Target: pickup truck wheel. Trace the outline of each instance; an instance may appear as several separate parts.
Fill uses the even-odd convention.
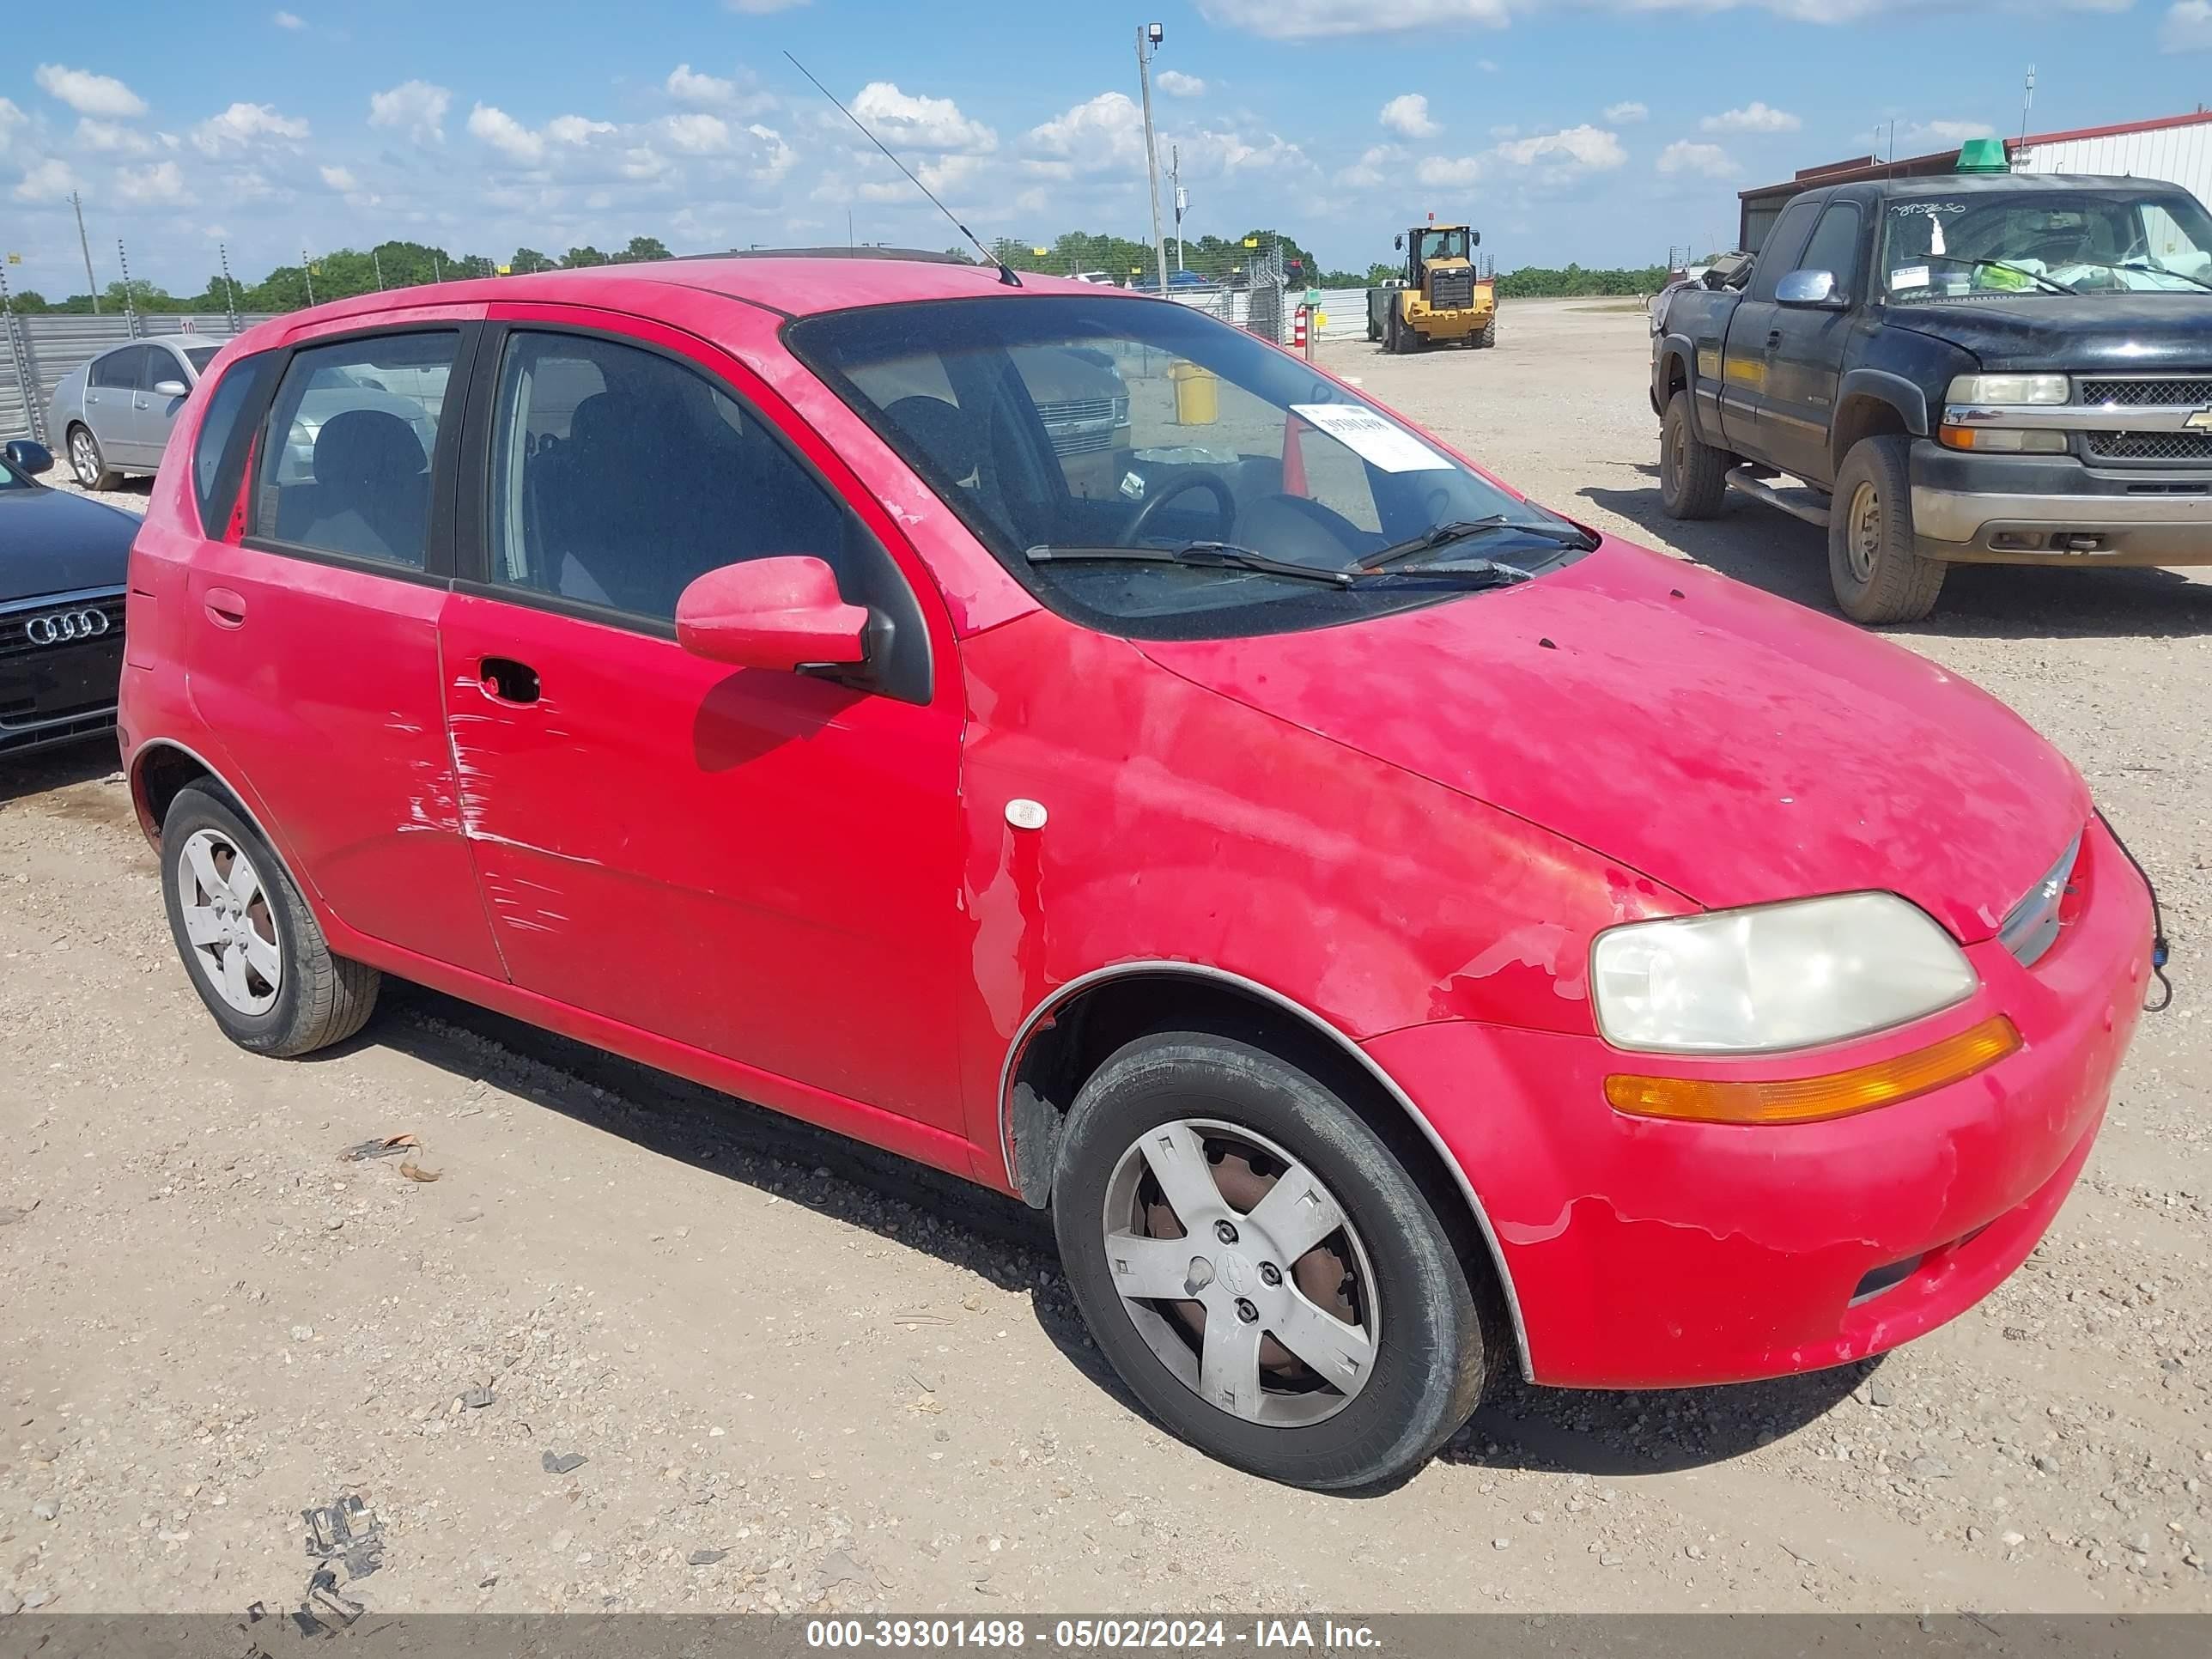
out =
[[[1662,421],[1660,465],[1662,503],[1668,516],[1679,520],[1706,520],[1719,514],[1726,495],[1725,477],[1729,459],[1727,453],[1704,443],[1697,436],[1692,422],[1689,391],[1677,391],[1668,403]]]
[[[1850,451],[1838,476],[1827,535],[1832,583],[1838,605],[1845,615],[1865,624],[1911,622],[1925,618],[1935,607],[1947,572],[1945,563],[1921,557],[1915,550],[1909,477],[1909,440],[1897,434],[1863,439]]]

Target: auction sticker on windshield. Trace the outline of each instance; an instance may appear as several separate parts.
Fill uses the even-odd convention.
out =
[[[1290,405],[1292,413],[1336,439],[1367,463],[1389,472],[1452,469],[1454,463],[1369,409],[1349,404]]]

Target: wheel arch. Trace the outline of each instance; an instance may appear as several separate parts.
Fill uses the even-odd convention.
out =
[[[1925,437],[1929,432],[1926,398],[1921,388],[1899,376],[1880,370],[1860,368],[1845,373],[1838,386],[1835,416],[1831,428],[1830,450],[1832,477],[1852,447],[1867,437],[1888,434]]]
[[[1249,1028],[1248,1039],[1311,1068],[1345,1097],[1392,1146],[1418,1182],[1429,1189],[1449,1227],[1463,1235],[1462,1255],[1487,1265],[1509,1316],[1521,1375],[1531,1376],[1528,1341],[1515,1288],[1493,1227],[1471,1182],[1430,1121],[1397,1082],[1352,1038],[1303,1004],[1258,981],[1208,965],[1162,960],[1122,963],[1068,980],[1030,1012],[1016,1032],[1001,1065],[998,1107],[999,1145],[1009,1183],[1033,1208],[1047,1207],[1062,1123],[1084,1082],[1116,1048],[1146,1032],[1224,1017]]]
[[[129,781],[132,801],[143,831],[158,853],[162,823],[177,794],[188,786],[206,785],[252,828],[300,894],[312,904],[311,890],[304,884],[280,845],[244,794],[199,752],[173,738],[157,738],[144,741],[132,757]]]

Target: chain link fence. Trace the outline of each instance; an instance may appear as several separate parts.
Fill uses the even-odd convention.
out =
[[[0,313],[0,441],[29,437],[59,450],[59,434],[48,432],[47,410],[53,390],[74,368],[112,347],[136,339],[169,334],[192,334],[218,343],[263,320],[264,315],[241,315],[234,319],[221,313],[25,314],[9,309]]]

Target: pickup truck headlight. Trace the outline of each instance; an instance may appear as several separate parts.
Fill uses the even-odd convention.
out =
[[[2069,378],[2062,374],[1960,374],[1950,383],[1947,401],[1953,404],[2065,404],[2070,398]]]
[[[1890,1028],[1951,1006],[1972,994],[1978,978],[1960,948],[1927,914],[1893,893],[1865,892],[1628,924],[1601,933],[1594,943],[1591,984],[1600,1030],[1608,1042],[1624,1049],[1691,1054],[1760,1053],[1809,1047]]]

